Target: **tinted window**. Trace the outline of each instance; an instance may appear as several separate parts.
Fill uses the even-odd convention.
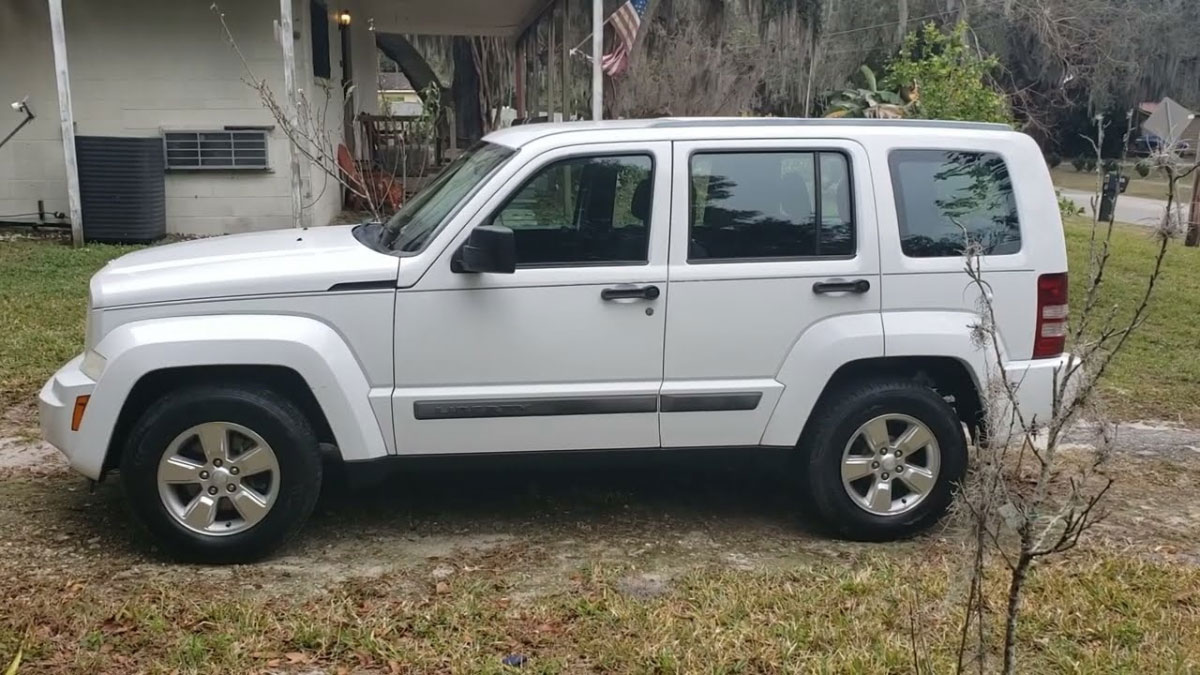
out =
[[[758,153],[698,153],[691,158],[691,210],[689,261],[703,260],[843,256],[854,254],[854,229],[852,189],[847,159],[838,152],[762,152]]]
[[[534,266],[577,264],[634,264],[647,262],[652,194],[653,166],[651,157],[643,155],[571,158],[550,164],[529,179],[492,218],[493,224],[506,226],[515,232],[518,266]]]
[[[479,142],[452,162],[412,199],[406,201],[399,211],[390,218],[386,226],[386,237],[393,249],[405,253],[414,253],[422,250],[434,234],[449,217],[458,208],[481,187],[484,181],[515,152],[510,148],[485,142]]]
[[[984,255],[1003,255],[1019,252],[1021,246],[1019,221],[1009,173],[1003,159],[998,154],[952,151],[918,150],[897,150],[890,155],[890,162],[903,254],[912,257],[962,256],[966,242],[978,243]]]

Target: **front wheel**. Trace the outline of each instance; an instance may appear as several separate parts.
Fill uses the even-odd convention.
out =
[[[952,407],[930,388],[904,379],[882,379],[855,384],[830,395],[816,411],[803,443],[809,454],[807,477],[809,491],[820,517],[838,533],[850,539],[874,541],[893,540],[909,536],[938,520],[947,510],[966,469],[967,451],[962,426]]]
[[[121,478],[131,510],[168,554],[183,560],[210,563],[246,562],[265,556],[296,532],[314,508],[321,484],[321,468],[316,437],[304,415],[287,399],[271,391],[248,386],[204,385],[169,393],[144,413],[132,431],[121,464]]]

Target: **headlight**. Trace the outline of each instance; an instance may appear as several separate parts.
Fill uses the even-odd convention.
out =
[[[83,374],[94,381],[98,381],[106,366],[106,358],[92,349],[88,349],[85,353],[80,369]]]

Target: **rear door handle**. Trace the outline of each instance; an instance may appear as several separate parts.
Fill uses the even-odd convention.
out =
[[[623,285],[615,287],[605,288],[601,290],[601,298],[605,301],[610,301],[624,299],[638,299],[653,300],[658,298],[660,294],[660,289],[654,285],[641,286],[627,285]]]
[[[866,294],[870,289],[870,282],[865,279],[859,279],[850,281],[836,280],[831,280],[813,283],[813,292],[817,294],[840,293],[845,293]]]

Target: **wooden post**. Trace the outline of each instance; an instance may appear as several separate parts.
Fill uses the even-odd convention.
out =
[[[357,108],[356,102],[358,95],[354,87],[352,46],[353,42],[350,25],[342,25],[339,20],[339,34],[342,65],[343,125],[343,140],[352,156],[356,155],[355,113]]]
[[[280,14],[279,39],[283,51],[284,67],[284,86],[286,91],[283,103],[285,115],[288,123],[294,133],[298,132],[298,94],[296,85],[293,18],[292,0],[280,0]],[[300,165],[300,153],[295,140],[289,139],[290,159],[289,163],[291,186],[291,208],[294,227],[301,227],[303,206],[302,189],[302,181]]]
[[[529,80],[527,84],[529,95],[529,117],[534,118],[540,117],[540,103],[539,98],[541,83],[539,69],[539,21],[535,21],[528,31],[529,41],[526,52],[529,59]]]
[[[604,22],[603,11],[603,0],[592,0],[592,96],[592,118],[597,121],[603,119],[603,73],[601,63],[602,55]]]
[[[1200,169],[1195,171],[1195,175],[1189,212],[1189,221],[1186,233],[1185,242],[1185,246],[1192,247],[1200,246]]]
[[[516,51],[514,62],[514,94],[516,113],[516,117],[523,120],[526,116],[525,95],[525,49],[523,36],[517,38]]]
[[[79,247],[84,243],[82,227],[83,222],[76,152],[72,102],[71,97],[62,0],[48,0],[60,117],[67,185],[68,203],[73,245]]]
[[[548,28],[547,51],[546,92],[546,106],[549,122],[554,122],[556,102],[557,54],[556,36],[557,32],[557,5],[552,5],[550,10]]]
[[[561,48],[561,65],[562,71],[560,84],[562,100],[563,121],[569,120],[570,111],[570,59],[568,39],[570,0],[561,0],[562,10],[560,14],[561,24],[560,36]]]

